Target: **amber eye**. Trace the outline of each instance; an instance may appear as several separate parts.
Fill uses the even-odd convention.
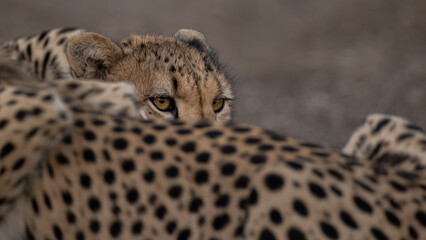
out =
[[[216,113],[221,111],[222,110],[224,106],[224,101],[225,103],[224,99],[215,99],[212,104],[214,111],[215,113],[216,111]]]
[[[157,97],[155,98],[151,98],[151,101],[159,110],[164,111],[169,111],[173,110],[174,106],[174,100],[168,97]]]

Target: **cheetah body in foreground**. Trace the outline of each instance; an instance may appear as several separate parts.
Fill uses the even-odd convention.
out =
[[[222,121],[230,120],[233,97],[229,75],[224,67],[220,64],[216,53],[208,44],[204,35],[194,30],[186,29],[181,29],[172,37],[148,35],[130,35],[119,43],[114,42],[108,38],[99,34],[87,32],[81,29],[65,28],[46,31],[31,37],[24,37],[4,43],[0,48],[0,55],[18,61],[34,77],[42,81],[52,81],[58,79],[85,78],[92,78],[104,80],[108,82],[129,82],[135,85],[138,94],[137,98],[142,115],[148,119],[163,118],[168,119],[197,120],[204,119]],[[106,99],[105,106],[111,106],[114,99]]]
[[[318,145],[279,135],[254,126],[206,122],[188,123],[177,121],[142,121],[137,119],[137,107],[131,97],[133,89],[128,85],[82,80],[71,82],[59,81],[48,87],[31,89],[7,83],[0,87],[0,200],[0,239],[73,239],[263,239],[426,239],[426,180],[422,170],[412,173],[394,168],[377,173],[372,162],[351,158]],[[101,108],[96,102],[107,96],[108,88],[118,95],[114,110]],[[102,89],[89,95],[81,94],[92,88]]]

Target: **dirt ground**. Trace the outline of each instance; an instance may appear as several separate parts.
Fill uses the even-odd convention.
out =
[[[211,45],[219,51],[221,60],[228,65],[235,78],[234,88],[237,96],[235,120],[260,125],[276,131],[338,148],[343,146],[350,133],[367,114],[377,112],[401,115],[425,127],[426,119],[426,1],[372,0],[330,0],[326,1],[308,0],[303,1],[253,0],[211,0],[165,0],[147,1],[137,0],[127,1],[105,0],[88,1],[84,0],[63,1],[47,0],[0,0],[0,42],[20,36],[28,35],[56,27],[74,26],[101,33],[117,40],[130,33],[154,33],[171,35],[181,28],[193,28],[205,34]]]

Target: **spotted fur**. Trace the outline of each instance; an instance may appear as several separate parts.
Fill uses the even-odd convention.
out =
[[[21,176],[33,179],[23,182],[26,191],[13,198],[7,195],[20,189],[15,184],[0,193],[18,208],[8,207],[1,201],[0,208],[8,210],[0,215],[0,234],[4,234],[12,221],[20,222],[12,237],[40,240],[51,239],[179,239],[246,239],[255,240],[292,239],[426,239],[426,212],[425,207],[426,181],[423,171],[418,171],[411,177],[399,175],[395,168],[383,173],[376,173],[370,161],[358,160],[312,143],[277,134],[254,126],[203,121],[195,123],[178,121],[143,121],[124,116],[119,118],[110,113],[74,108],[73,101],[65,102],[60,98],[65,93],[54,86],[46,90],[34,90],[28,93],[23,88],[8,84],[0,89],[0,121],[8,121],[0,129],[1,164],[8,167],[0,176],[0,181],[16,182],[19,178],[11,172],[11,167],[17,164],[22,154],[25,160],[20,168]],[[36,126],[43,130],[30,141],[22,141]],[[116,100],[115,104],[133,104],[131,98],[123,97]],[[52,101],[44,102],[44,93],[55,96]],[[50,135],[44,135],[45,130],[57,133],[58,141]],[[22,110],[26,113],[25,123],[19,117]],[[5,151],[10,143],[16,144],[14,149]],[[46,122],[51,116],[55,117],[56,122]],[[37,114],[33,114],[36,107],[43,109]],[[27,148],[33,142],[41,146]],[[80,81],[82,89],[88,81]],[[7,103],[16,100],[12,108]],[[42,158],[35,159],[32,151]]]

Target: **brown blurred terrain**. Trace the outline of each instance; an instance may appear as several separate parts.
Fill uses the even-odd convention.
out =
[[[139,0],[124,1],[104,0],[89,1],[83,0],[63,1],[47,0],[0,0],[0,42],[20,36],[25,36],[55,27],[75,26],[103,34],[118,40],[130,33],[154,33],[171,35],[181,28],[192,28],[203,32],[211,44],[219,51],[222,62],[226,63],[235,77],[234,87],[237,96],[235,121],[257,124],[279,132],[340,148],[364,116],[370,113],[377,112],[401,115],[425,127],[426,121],[426,1],[370,0],[323,1],[309,0],[304,1],[242,0],[227,1],[187,0],[176,1],[170,0],[145,1]]]

